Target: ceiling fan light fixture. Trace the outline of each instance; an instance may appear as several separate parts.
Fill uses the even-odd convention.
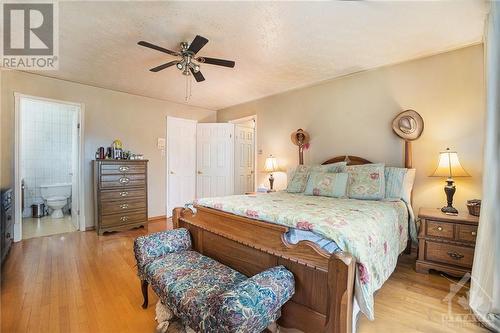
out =
[[[200,63],[231,68],[234,68],[235,62],[233,61],[215,58],[205,57],[196,57],[196,54],[210,41],[203,36],[197,35],[196,36],[191,43],[184,42],[180,43],[180,51],[178,52],[169,50],[154,44],[144,41],[139,41],[138,45],[164,53],[178,57],[180,57],[180,59],[172,61],[150,69],[153,72],[158,72],[174,65],[178,68],[190,83],[189,76],[192,76],[198,83],[206,80],[201,72]]]

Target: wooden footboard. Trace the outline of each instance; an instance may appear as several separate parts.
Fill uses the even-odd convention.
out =
[[[288,328],[295,328],[307,333],[329,332],[346,333],[352,332],[352,308],[355,271],[355,259],[349,254],[344,252],[329,254],[312,242],[302,241],[295,245],[287,243],[283,235],[288,231],[287,227],[238,216],[213,209],[197,206],[197,213],[193,214],[191,210],[182,208],[175,208],[173,212],[173,228],[186,228],[191,232],[194,250],[219,261],[246,275],[251,276],[273,266],[283,265],[295,275],[296,291],[292,299],[285,304],[278,324]]]

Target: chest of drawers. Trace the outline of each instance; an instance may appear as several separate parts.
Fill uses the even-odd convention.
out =
[[[421,221],[420,229],[418,238],[419,242],[418,258],[416,264],[416,271],[422,273],[427,273],[429,269],[433,269],[447,273],[456,276],[462,276],[471,270],[474,256],[474,251],[478,225],[478,218],[467,213],[461,213],[456,216],[450,216],[443,213],[439,209],[425,208],[421,208],[419,212],[419,217]]]
[[[148,202],[147,197],[147,160],[96,160],[94,163],[94,199],[96,230],[100,236],[105,232],[124,230],[144,225],[147,221]]]

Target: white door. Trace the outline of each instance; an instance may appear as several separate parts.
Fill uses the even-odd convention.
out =
[[[197,198],[231,195],[234,190],[234,124],[226,123],[200,123],[197,127]]]
[[[235,127],[235,190],[234,194],[243,194],[247,192],[254,192],[254,172],[255,168],[254,163],[254,147],[255,143],[254,132],[254,128],[236,124]]]
[[[175,207],[181,207],[195,199],[196,183],[196,121],[181,118],[167,117],[167,134],[166,139],[167,161],[167,200],[166,215],[171,217],[172,211]]]

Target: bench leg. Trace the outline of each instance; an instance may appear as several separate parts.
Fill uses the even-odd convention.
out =
[[[143,296],[144,301],[142,305],[142,308],[145,309],[148,307],[148,283],[146,280],[142,280],[144,281],[141,281],[141,288]]]

